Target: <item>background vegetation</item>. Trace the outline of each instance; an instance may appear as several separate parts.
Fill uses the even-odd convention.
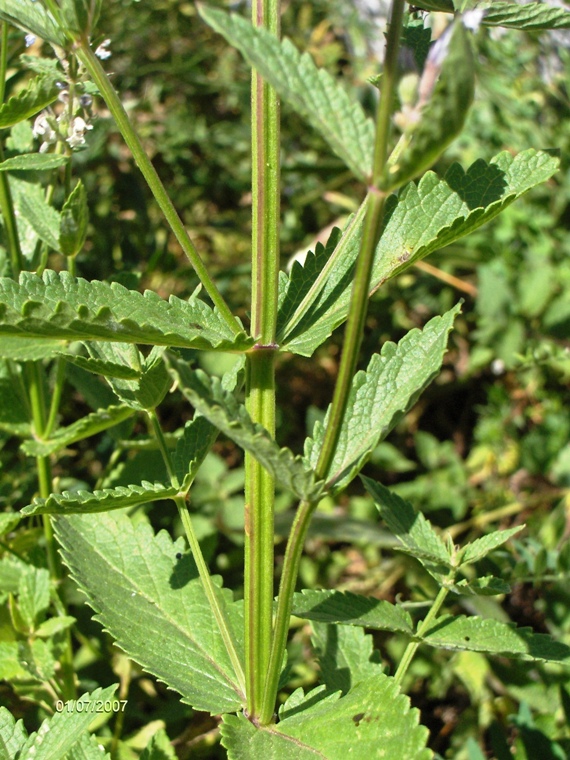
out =
[[[458,597],[458,608],[527,626],[570,644],[570,417],[567,410],[570,375],[570,132],[568,88],[570,57],[563,34],[481,33],[477,96],[464,136],[452,146],[436,169],[440,174],[454,159],[465,165],[505,150],[560,148],[563,170],[551,181],[511,207],[492,224],[401,275],[372,298],[363,350],[369,351],[449,308],[461,294],[466,299],[441,376],[373,457],[366,470],[420,507],[435,525],[462,540],[476,537],[485,525],[528,527],[508,548],[493,554],[491,573],[513,573],[517,583],[501,597]],[[200,21],[193,4],[177,0],[155,0],[152,4],[107,0],[99,26],[111,37],[113,81],[135,119],[153,161],[199,247],[218,275],[221,289],[236,308],[247,302],[250,233],[249,70],[239,55]],[[560,668],[488,658],[472,652],[454,654],[421,648],[403,684],[432,732],[431,747],[443,757],[474,760],[485,757],[550,760],[570,755],[570,677]],[[132,283],[134,277],[163,295],[189,295],[198,283],[175,241],[165,234],[161,217],[113,125],[100,108],[85,151],[75,156],[76,170],[87,187],[91,214],[88,241],[77,262],[79,275]],[[186,706],[114,648],[70,584],[66,597],[76,621],[77,668],[84,690],[119,682],[128,709],[104,727],[118,759],[136,758],[152,733],[162,726],[181,757],[222,757],[215,720]],[[355,483],[352,490],[323,504],[314,521],[301,572],[304,587],[337,587],[393,600],[399,596],[420,604],[434,597],[432,583],[416,562],[392,551],[392,541],[378,525],[376,508]],[[282,236],[284,262],[352,210],[360,191],[337,158],[284,107],[283,112],[283,199]],[[345,0],[303,2],[293,0],[286,5],[282,31],[323,66],[359,86],[365,106],[375,104],[367,79],[378,71],[369,45],[380,33]],[[216,570],[239,595],[242,582],[243,476],[241,451],[231,442],[220,439],[199,475],[191,496],[201,541]],[[296,451],[331,396],[343,330],[318,351],[317,364],[293,356],[281,359],[279,441]],[[61,489],[128,484],[133,470],[160,479],[163,465],[157,452],[120,453],[120,426],[92,441],[75,446],[57,462]],[[13,591],[14,555],[43,566],[39,526],[28,522],[0,544],[0,644],[10,636],[9,592]],[[0,508],[8,513],[30,502],[37,487],[34,472],[9,433],[0,432]],[[38,684],[12,677],[0,686],[0,701],[34,731],[46,713]],[[317,678],[308,656],[308,629],[299,623],[292,637],[294,686],[309,686]],[[90,405],[88,374],[72,370],[63,411],[73,420],[78,405]],[[394,637],[378,634],[374,638],[390,670],[404,645]],[[187,413],[179,395],[171,395],[162,421],[174,431]],[[172,531],[172,515],[156,505],[139,517]],[[23,38],[14,31],[9,41],[12,60],[25,51]],[[283,495],[277,523],[286,530],[290,501]],[[195,360],[222,370],[219,355],[198,354]],[[8,82],[15,88],[22,71]]]

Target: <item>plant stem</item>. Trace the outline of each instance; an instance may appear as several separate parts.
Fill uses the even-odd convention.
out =
[[[166,191],[136,132],[131,123],[118,95],[112,86],[99,60],[89,46],[87,40],[82,40],[79,44],[76,54],[90,74],[102,95],[125,141],[178,242],[194,268],[207,293],[232,332],[237,335],[243,330],[217,288]]]
[[[147,414],[149,418],[163,458],[171,484],[175,487],[179,488],[180,484],[176,475],[174,469],[167,443],[155,410],[147,410]]]
[[[55,427],[64,385],[67,364],[65,360],[61,357],[56,360],[55,380],[51,399],[49,412],[47,420],[45,424],[44,433],[46,439],[50,437]]]
[[[40,361],[26,364],[30,404],[35,435],[41,439],[46,438],[46,405],[43,368]],[[75,674],[73,664],[73,653],[70,632],[68,628],[65,634],[66,644],[60,657],[62,698],[67,700],[76,698]],[[43,515],[44,536],[46,544],[46,552],[48,567],[52,581],[57,583],[63,579],[63,571],[57,553],[55,540],[50,515]],[[47,498],[53,490],[50,460],[48,456],[38,456],[36,460],[40,498]],[[66,615],[66,610],[62,601],[56,608],[59,615]]]
[[[245,610],[246,673],[249,716],[257,718],[260,712],[264,682],[268,667],[271,645],[274,589],[273,583],[274,565],[274,481],[270,474],[250,455],[246,453],[246,486],[244,598]],[[249,353],[247,358],[246,371],[246,406],[253,420],[262,423],[273,436],[275,432],[275,394],[274,365],[275,349],[260,349]]]
[[[270,723],[273,718],[275,704],[280,674],[283,662],[283,656],[286,646],[294,591],[299,569],[300,562],[311,515],[314,507],[310,502],[301,502],[297,510],[288,539],[283,565],[283,570],[280,582],[276,616],[273,637],[260,717],[260,723],[264,725]]]
[[[204,558],[190,518],[185,494],[181,493],[173,498],[183,525],[190,548],[199,573],[203,588],[221,635],[236,676],[240,690],[245,697],[245,679],[242,664],[234,644],[233,638],[223,609],[218,598],[217,590],[211,578],[209,570]],[[173,465],[169,450],[155,410],[146,410],[158,443],[172,485],[178,489],[179,483]]]
[[[375,251],[384,215],[386,194],[377,189],[385,173],[396,82],[397,59],[401,32],[404,6],[403,0],[393,0],[382,79],[382,89],[378,107],[373,172],[364,231],[352,291],[342,356],[332,404],[331,412],[316,470],[318,477],[326,478],[337,444],[358,359],[368,304],[368,296]]]
[[[443,585],[439,591],[428,614],[420,623],[416,631],[416,637],[421,638],[429,628],[437,616],[442,605],[450,590]],[[419,646],[422,641],[411,641],[408,645],[400,662],[394,677],[395,682],[400,685]]]
[[[329,420],[316,469],[318,478],[326,478],[336,449],[360,349],[368,301],[371,274],[375,251],[382,223],[386,195],[377,189],[385,173],[396,82],[396,70],[404,7],[404,0],[393,0],[382,79],[382,89],[378,107],[374,160],[364,233],[356,269],[345,336],[344,347]],[[268,723],[271,719],[277,694],[279,674],[286,643],[293,596],[302,552],[311,516],[318,503],[302,502],[299,507],[289,537],[285,554],[268,672],[265,687],[261,717],[261,723]]]
[[[253,421],[261,424],[275,436],[275,338],[278,292],[280,200],[280,115],[279,102],[275,91],[253,69],[251,91],[252,115],[252,280],[251,333],[259,342],[246,356],[246,407]],[[244,590],[247,708],[250,718],[257,720],[260,713],[264,683],[270,656],[273,613],[274,479],[251,454],[246,453],[245,462],[246,475],[245,584]],[[265,29],[280,37],[280,0],[255,0],[252,4],[252,24]]]
[[[23,267],[23,258],[20,245],[14,208],[7,172],[0,172],[0,208],[6,235],[13,278],[17,278]],[[8,26],[7,22],[2,22],[0,34],[1,43],[0,48],[0,105],[4,102],[7,67]],[[0,138],[0,163],[4,160],[3,142]]]
[[[203,585],[204,590],[235,673],[239,688],[245,698],[245,678],[241,660],[234,645],[234,640],[222,607],[218,598],[217,590],[211,578],[208,567],[205,561],[190,518],[185,497],[181,495],[174,498],[189,544],[195,562]]]

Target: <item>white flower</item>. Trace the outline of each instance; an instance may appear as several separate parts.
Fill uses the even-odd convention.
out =
[[[88,124],[82,117],[78,116],[73,119],[69,128],[69,136],[66,141],[73,148],[84,145],[86,144],[85,137],[85,132],[92,129],[92,125]]]
[[[477,32],[484,16],[485,11],[480,9],[476,9],[474,10],[468,11],[463,15],[462,20],[465,27],[469,30],[473,32]]]
[[[57,139],[57,134],[44,112],[36,117],[33,128],[33,136],[37,138],[41,137],[44,143],[54,143]]]
[[[106,60],[111,57],[111,53],[108,49],[109,44],[110,46],[111,40],[106,38],[97,48],[94,54],[102,60]]]
[[[30,47],[34,44],[36,40],[36,36],[30,33],[25,35],[25,45],[26,47]]]

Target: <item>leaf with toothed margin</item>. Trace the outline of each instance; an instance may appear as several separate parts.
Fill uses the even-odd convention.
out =
[[[59,90],[55,83],[57,78],[52,74],[35,78],[27,87],[16,95],[9,98],[7,102],[0,106],[0,128],[8,128],[33,116],[52,103],[58,98]],[[3,17],[3,5],[6,0],[0,0],[0,18]],[[22,5],[21,0],[16,0]],[[17,158],[12,160],[18,162]],[[40,6],[40,2],[35,5]]]
[[[32,153],[30,154],[21,154],[7,159],[0,163],[0,171],[43,171],[61,167],[69,161],[69,157],[58,154],[48,154]]]
[[[30,439],[22,443],[21,448],[23,452],[29,456],[46,456],[61,450],[72,444],[115,426],[134,414],[134,409],[126,405],[114,405],[89,414],[68,426],[60,428],[47,440]]]
[[[174,469],[182,490],[187,491],[194,479],[198,470],[217,438],[219,431],[210,421],[197,412],[192,420],[186,423],[182,436],[178,441],[175,450],[172,455],[172,461]],[[245,356],[241,355],[231,369],[222,376],[221,381],[222,388],[232,394],[243,385],[244,378]]]
[[[157,501],[171,499],[179,493],[179,489],[171,486],[167,486],[157,483],[151,483],[143,480],[141,485],[120,486],[112,489],[102,489],[89,492],[85,490],[73,491],[65,491],[60,494],[52,494],[46,498],[36,497],[33,502],[22,509],[20,514],[27,516],[42,514],[58,514],[62,515],[95,513],[106,512],[121,508],[138,506]]]
[[[344,694],[348,693],[356,684],[371,676],[383,673],[384,669],[379,651],[374,649],[372,636],[365,633],[362,627],[358,626],[335,625],[311,621],[312,632],[311,641],[319,663],[320,679],[326,686],[328,691],[336,692],[340,690]]]
[[[289,716],[275,725],[256,727],[244,716],[225,715],[221,726],[222,744],[228,751],[228,760],[282,760],[289,757],[298,760],[345,760],[349,756],[375,758],[417,760],[430,760],[432,753],[426,746],[429,730],[419,724],[419,711],[410,708],[409,698],[401,693],[393,678],[379,673],[360,682],[344,696],[328,692],[319,687],[306,695]]]
[[[444,615],[436,619],[433,624],[422,636],[422,642],[434,647],[461,651],[466,650],[530,661],[556,662],[570,667],[570,647],[547,634],[537,634],[529,628],[521,628],[496,620],[474,617]]]
[[[440,582],[446,577],[453,566],[454,561],[445,543],[421,512],[416,512],[411,504],[379,483],[361,475],[361,479],[365,487],[374,500],[383,520],[402,545],[398,548],[414,557]]]
[[[289,449],[279,447],[277,443],[261,425],[253,423],[245,407],[237,402],[234,396],[223,388],[221,382],[216,378],[210,378],[200,370],[193,371],[186,362],[169,353],[166,359],[174,378],[178,381],[180,390],[199,413],[242,448],[250,453],[270,472],[281,487],[292,492],[301,500],[316,501],[322,491],[322,483],[316,481],[314,472],[303,464],[301,457],[295,457]]]
[[[487,3],[481,24],[488,26],[495,26],[526,30],[566,29],[570,28],[570,14],[564,7],[555,7],[543,2],[530,2],[523,5],[509,2],[499,2],[495,1]]]
[[[63,560],[75,581],[96,613],[95,617],[111,635],[119,647],[146,670],[182,695],[182,701],[195,709],[217,714],[243,709],[245,701],[191,555],[184,551],[183,539],[174,542],[164,530],[155,535],[150,526],[142,522],[136,525],[124,514],[104,513],[98,515],[55,517],[53,521]],[[231,591],[220,587],[220,578],[213,578],[217,596],[239,656],[243,659],[243,605],[233,602]]]
[[[217,311],[195,297],[185,301],[172,296],[167,302],[153,292],[147,290],[144,294],[127,289],[120,284],[86,280],[62,273],[46,270],[41,278],[32,273],[22,272],[18,283],[9,278],[0,278],[0,335],[19,336],[22,340],[42,337],[69,340],[96,340],[229,351],[244,351],[253,345],[253,340],[242,333],[234,335]]]
[[[7,758],[17,757],[20,749],[24,744],[27,738],[27,733],[22,719],[16,720],[10,712],[4,706],[0,706],[0,752]]]
[[[223,35],[231,45],[237,48],[247,60],[291,107],[321,134],[335,152],[358,178],[365,180],[371,175],[374,149],[374,126],[372,120],[367,118],[358,100],[348,94],[341,83],[326,71],[317,67],[309,54],[301,54],[288,39],[281,41],[263,28],[255,28],[243,18],[211,7],[200,6],[199,11],[203,19],[214,29]]]
[[[439,372],[446,351],[449,332],[460,309],[458,305],[442,316],[433,318],[422,330],[414,328],[396,344],[389,342],[385,343],[380,354],[373,355],[366,370],[358,372],[353,380],[334,455],[326,477],[327,488],[334,493],[345,487],[360,471],[375,448],[397,424],[427,386]],[[308,438],[305,443],[305,456],[307,465],[315,469],[320,456],[331,411],[330,406],[323,423],[316,422],[313,438]]]
[[[105,689],[97,688],[93,692],[83,694],[79,699],[66,702],[64,709],[45,719],[40,726],[37,732],[30,734],[20,747],[18,752],[10,756],[29,760],[59,760],[70,757],[74,747],[81,741],[83,735],[93,721],[93,716],[97,707],[106,703],[112,704],[117,685],[115,684]]]
[[[318,622],[354,626],[361,626],[374,629],[413,634],[414,629],[412,620],[408,612],[404,609],[387,601],[346,592],[342,592],[330,590],[306,590],[295,594],[293,600],[293,614],[299,617]]]
[[[493,219],[505,208],[533,187],[547,180],[559,169],[559,159],[548,153],[530,149],[514,156],[507,152],[500,153],[488,163],[479,159],[466,171],[457,163],[453,164],[442,179],[429,170],[416,185],[413,181],[387,200],[383,232],[376,250],[371,281],[371,294],[387,281],[434,251],[447,246]],[[345,227],[337,245],[328,258],[320,257],[318,268],[310,257],[307,264],[312,270],[311,294],[295,305],[294,313],[281,321],[277,340],[282,351],[289,351],[309,357],[347,317],[355,263],[359,252],[366,207],[366,200]],[[286,303],[289,289],[295,288],[282,279],[280,286],[280,303]],[[288,280],[303,282],[297,269],[293,269]]]

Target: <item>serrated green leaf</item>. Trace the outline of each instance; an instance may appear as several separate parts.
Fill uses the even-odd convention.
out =
[[[8,600],[8,606],[11,623],[14,630],[18,634],[28,635],[30,631],[30,627],[21,612],[15,597],[10,596]]]
[[[139,380],[141,373],[140,368],[136,369],[127,363],[121,363],[104,359],[93,358],[93,356],[87,357],[79,355],[66,354],[64,358],[70,363],[91,373],[105,377],[126,380]],[[130,346],[133,344],[117,344],[119,346]],[[114,344],[108,344],[102,343],[101,345],[113,346]]]
[[[166,733],[163,729],[159,729],[152,737],[146,748],[145,748],[140,756],[139,760],[176,760],[176,756],[171,743]]]
[[[81,735],[93,720],[97,703],[112,699],[118,685],[114,685],[105,689],[99,688],[90,693],[85,694],[77,700],[71,700],[65,704],[63,711],[55,713],[51,718],[44,720],[37,732],[30,735],[21,750],[20,755],[21,760],[62,760],[79,740]]]
[[[41,209],[45,204],[45,192],[40,183],[34,183],[23,181],[15,174],[9,174],[8,179],[15,209],[18,214],[18,234],[23,257],[26,263],[26,267],[30,271],[37,266],[38,243],[39,239],[37,233],[24,214],[19,214],[20,206],[37,204]]]
[[[501,578],[497,578],[493,576],[483,576],[472,580],[462,579],[461,581],[447,585],[450,590],[461,595],[470,595],[489,596],[508,593],[511,587]]]
[[[16,681],[30,678],[30,672],[23,668],[18,658],[19,642],[13,641],[0,641],[0,680]]]
[[[84,733],[80,736],[78,741],[66,755],[65,760],[111,760],[110,754],[106,753],[95,736]]]
[[[424,20],[409,18],[407,25],[403,30],[402,46],[412,51],[417,70],[421,72],[424,67],[426,59],[428,55],[431,43],[431,36],[432,32],[431,28],[424,26]]]
[[[82,182],[80,180],[68,197],[61,211],[59,234],[59,250],[66,256],[74,256],[81,251],[86,239],[88,220],[88,211],[86,191]]]
[[[289,40],[280,41],[262,28],[255,28],[241,17],[201,5],[199,11],[203,19],[214,29],[223,35],[231,45],[237,48],[245,58],[292,108],[317,130],[357,177],[365,181],[371,173],[374,148],[374,123],[367,117],[356,98],[348,95],[341,83],[327,72],[317,68],[308,53],[301,55]]]
[[[172,456],[172,460],[175,472],[180,484],[184,483],[188,478],[192,480],[205,457],[215,442],[219,433],[218,429],[203,416],[197,416],[185,424],[183,435],[179,440]]]
[[[353,380],[333,460],[326,477],[326,487],[334,493],[343,488],[356,476],[380,441],[386,437],[438,373],[447,349],[447,339],[461,305],[457,305],[443,316],[434,318],[421,330],[413,329],[397,344],[390,342],[385,343],[380,354],[373,355],[366,370],[358,372]],[[323,423],[316,422],[313,437],[305,441],[305,457],[310,467],[316,469],[331,411],[330,406]]]
[[[489,164],[479,159],[465,172],[459,164],[453,164],[441,180],[432,172],[427,172],[417,185],[412,182],[387,201],[384,229],[376,251],[371,283],[371,293],[384,283],[430,253],[451,244],[497,216],[501,211],[534,186],[549,179],[558,169],[559,159],[547,153],[529,150],[514,156],[504,151],[494,157]],[[314,277],[310,300],[304,299],[286,325],[281,328],[278,341],[283,349],[309,357],[345,319],[348,311],[354,266],[360,248],[366,205],[366,201],[346,227],[332,256]]]
[[[468,650],[532,661],[541,661],[556,662],[570,666],[570,647],[561,642],[557,642],[550,635],[534,633],[530,628],[521,628],[495,620],[473,617],[445,615],[440,617],[424,635],[422,641],[431,646],[455,650]]]
[[[6,554],[0,561],[0,590],[13,594],[17,593],[20,576],[25,573],[29,565],[17,558]]]
[[[317,657],[320,669],[320,679],[326,686],[328,691],[340,691],[345,694],[358,683],[383,672],[383,667],[379,652],[374,650],[372,636],[365,634],[361,627],[355,626],[336,625],[312,622],[311,627],[313,632],[311,638]]]
[[[49,440],[28,440],[22,443],[21,448],[24,453],[29,456],[46,456],[61,450],[72,444],[115,426],[131,416],[135,411],[127,405],[114,405],[89,414],[66,427],[59,428]]]
[[[59,60],[55,56],[52,58],[48,58],[24,53],[19,56],[20,61],[24,67],[38,74],[47,74],[51,76],[56,80],[61,78],[63,75],[63,71]]]
[[[318,696],[318,701],[322,703],[328,700],[335,702],[338,698],[337,691],[331,694],[325,685],[323,684],[315,688],[305,694],[303,688],[298,688],[288,696],[284,703],[280,705],[278,711],[279,719],[281,720],[305,709],[312,703],[316,702]]]
[[[244,406],[238,403],[234,396],[223,388],[221,382],[216,378],[210,378],[200,370],[193,371],[187,364],[170,353],[167,360],[174,378],[178,381],[180,390],[198,412],[241,447],[252,454],[274,477],[277,483],[303,500],[313,501],[319,498],[322,488],[322,483],[316,482],[314,472],[306,467],[300,457],[295,457],[289,449],[279,447],[275,441],[263,427],[253,423]]]
[[[54,102],[57,98],[59,91],[56,86],[54,76],[48,75],[35,78],[26,89],[9,98],[7,102],[0,106],[0,128],[10,127],[33,116]],[[1,9],[5,0],[0,0],[0,17],[3,16]]]
[[[20,514],[27,516],[42,514],[58,514],[62,515],[106,512],[121,508],[137,506],[151,502],[170,499],[179,493],[179,489],[171,486],[167,486],[157,483],[153,484],[143,480],[141,485],[119,486],[115,488],[101,489],[90,492],[85,490],[73,491],[65,491],[60,494],[52,494],[46,498],[36,497],[33,502],[22,509]]]
[[[39,639],[28,641],[18,641],[18,659],[19,663],[26,672],[26,676],[24,680],[31,678],[38,682],[44,682],[54,677],[56,669],[56,662],[53,655],[51,645],[44,641]]]
[[[319,757],[328,760],[345,760],[346,756],[415,760],[429,760],[433,755],[426,745],[429,731],[418,724],[419,712],[410,708],[409,699],[400,693],[392,678],[379,674],[359,683],[346,696],[339,698],[325,698],[312,704],[310,700],[306,700],[310,706],[275,725],[257,728],[244,716],[225,716],[221,727],[222,743],[228,751],[228,760],[282,760],[287,757],[299,760],[314,760]]]
[[[72,363],[89,371],[103,375],[117,397],[131,408],[139,411],[155,409],[161,402],[172,385],[172,381],[162,357],[163,349],[155,346],[146,358],[135,345],[104,342],[89,342],[85,344],[91,358],[66,356]]]
[[[5,707],[0,706],[0,755],[7,758],[18,757],[18,752],[25,742],[27,738],[27,734],[22,719],[17,721]]]
[[[34,630],[38,616],[48,608],[50,601],[50,580],[49,573],[46,569],[29,566],[21,576],[18,589],[18,604],[19,610],[26,624],[27,630]]]
[[[543,2],[531,2],[523,5],[506,2],[498,2],[494,0],[484,12],[482,23],[487,26],[498,26],[526,30],[564,29],[570,28],[570,14],[565,8],[552,6]]]
[[[18,203],[18,209],[21,216],[25,218],[39,238],[55,251],[59,251],[59,240],[60,214],[42,197],[37,196],[32,199],[27,195],[21,193]]]
[[[452,567],[452,559],[445,544],[432,527],[430,523],[421,513],[414,510],[411,504],[403,499],[380,484],[366,477],[360,476],[365,487],[374,500],[384,521],[400,542],[404,550],[420,561],[428,571],[438,580]]]
[[[387,601],[350,593],[326,590],[305,590],[294,595],[292,613],[299,617],[323,623],[332,623],[351,626],[362,626],[367,628],[412,634],[414,630],[412,619],[406,610]]]
[[[69,161],[68,157],[57,154],[48,154],[32,153],[30,154],[22,154],[7,159],[0,164],[0,171],[39,171],[48,170],[60,167],[64,165]]]
[[[95,24],[99,16],[102,0],[61,0],[61,8],[62,18],[66,26],[69,30],[84,36],[89,37]]]
[[[507,530],[495,531],[472,542],[463,547],[459,555],[458,559],[461,564],[473,563],[478,561],[495,549],[505,543],[512,537],[525,528],[524,524]]]
[[[6,513],[2,512],[4,513],[0,513],[0,536],[3,536],[16,528],[21,518],[21,516],[17,513]]]
[[[148,525],[140,524],[136,528],[126,516],[90,515],[54,519],[55,529],[62,551],[62,556],[78,586],[85,592],[97,618],[126,653],[146,670],[180,693],[184,701],[197,709],[217,714],[242,709],[244,702],[228,656],[190,554],[177,561],[176,554],[182,547],[181,540],[174,544],[164,530],[155,537]],[[242,606],[232,602],[230,591],[219,589],[218,597],[239,653],[243,650],[243,627]]]
[[[23,397],[20,384],[22,380],[17,370],[13,371],[6,362],[0,360],[0,429],[12,434],[24,436],[29,434],[31,429],[30,422],[30,412]]]
[[[147,291],[143,294],[125,288],[119,284],[75,278],[65,272],[58,273],[46,270],[41,278],[29,272],[23,272],[18,283],[9,278],[0,278],[0,334],[17,335],[21,338],[49,337],[71,340],[94,340],[237,351],[247,350],[254,342],[243,333],[234,336],[218,313],[194,296],[187,302],[172,296],[166,302],[153,292]]]
[[[35,636],[42,638],[50,638],[59,633],[66,630],[76,622],[77,622],[75,617],[62,615],[57,617],[50,618],[41,623],[34,632]]]
[[[421,110],[418,122],[410,126],[402,138],[408,142],[396,162],[390,165],[382,183],[385,190],[395,189],[420,174],[433,165],[444,150],[462,131],[466,116],[474,96],[474,64],[469,35],[460,18],[433,44],[427,60],[419,87],[419,93],[433,89],[431,95],[423,94],[428,102],[420,105]]]
[[[279,274],[279,287],[277,329],[278,340],[280,343],[284,330],[291,324],[291,320],[296,311],[306,299],[311,299],[311,289],[315,281],[339,244],[341,237],[341,230],[336,228],[331,232],[325,247],[320,242],[316,245],[314,253],[309,250],[303,264],[295,260],[288,275],[281,270]]]
[[[0,19],[7,21],[11,24],[34,34],[46,41],[64,47],[66,42],[65,36],[58,26],[54,18],[41,2],[22,2],[22,0],[0,0]]]
[[[141,376],[137,382],[108,378],[109,383],[119,398],[134,408],[141,410],[154,410],[162,401],[172,386],[172,380],[163,358],[164,349],[159,347],[153,347],[150,353],[143,359]]]
[[[296,262],[288,277],[280,273],[277,326],[277,342],[281,345],[281,349],[310,356],[315,348],[330,335],[335,327],[342,322],[348,312],[348,300],[346,312],[335,322],[327,325],[321,318],[323,314],[334,313],[336,301],[349,293],[353,275],[353,269],[360,247],[367,204],[365,200],[356,214],[351,217],[339,237],[335,235],[332,242],[338,241],[334,247],[327,244],[326,248],[318,250],[319,256],[309,254],[303,266]]]
[[[18,361],[38,361],[42,359],[55,357],[66,352],[66,342],[61,340],[37,339],[30,339],[23,341],[18,337],[14,336],[0,335],[0,357],[6,359],[12,359]]]

